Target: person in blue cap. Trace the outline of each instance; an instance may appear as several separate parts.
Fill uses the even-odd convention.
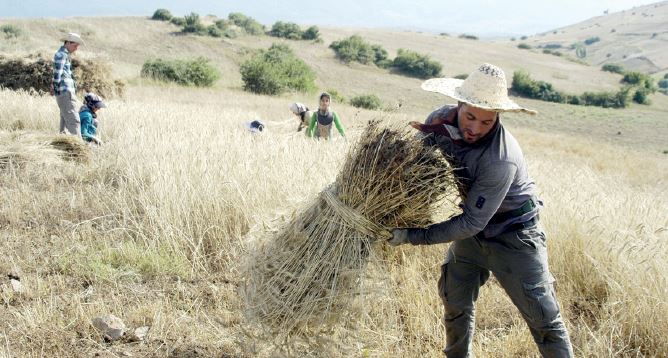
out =
[[[101,108],[105,108],[106,105],[99,96],[93,93],[87,93],[84,97],[84,103],[79,111],[79,115],[81,127],[81,137],[87,142],[98,145],[102,145],[102,142],[97,135],[98,120],[97,119],[97,113]]]

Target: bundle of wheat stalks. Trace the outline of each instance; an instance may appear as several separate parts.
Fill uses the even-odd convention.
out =
[[[245,293],[250,318],[258,321],[272,332],[284,335],[301,334],[331,328],[340,314],[344,312],[352,299],[360,294],[360,280],[374,243],[386,240],[391,236],[389,229],[396,227],[420,227],[430,223],[433,206],[454,190],[456,186],[450,168],[437,150],[424,146],[421,140],[405,130],[385,128],[377,121],[372,121],[348,156],[335,182],[323,191],[310,205],[271,240],[260,244],[252,254],[247,270],[247,282]]]

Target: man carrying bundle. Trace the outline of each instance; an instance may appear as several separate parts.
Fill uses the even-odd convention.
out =
[[[492,272],[527,322],[542,357],[572,357],[573,353],[568,334],[561,316],[554,288],[554,279],[548,268],[546,238],[538,217],[540,203],[536,196],[535,184],[529,175],[522,151],[515,138],[504,127],[498,115],[502,112],[523,112],[533,114],[537,112],[521,107],[508,98],[505,74],[499,67],[484,63],[465,80],[438,78],[422,83],[422,89],[443,94],[459,101],[458,106],[445,106],[431,113],[424,125],[413,121],[410,125],[424,133],[426,143],[438,146],[449,158],[460,184],[463,212],[446,221],[423,228],[394,229],[389,243],[394,246],[403,244],[424,245],[452,242],[441,270],[438,289],[445,307],[446,346],[444,350],[447,357],[467,357],[471,355],[475,306],[479,290]]]

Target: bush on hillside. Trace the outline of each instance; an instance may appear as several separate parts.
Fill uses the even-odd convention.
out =
[[[221,77],[217,69],[211,65],[207,59],[200,57],[192,60],[165,60],[159,59],[146,61],[142,67],[141,72],[141,76],[147,78],[170,82],[174,82],[180,85],[202,87],[210,87]]]
[[[442,66],[438,61],[433,60],[427,55],[420,54],[411,50],[399,49],[396,57],[393,62],[393,66],[399,71],[410,76],[426,79],[426,78],[437,77],[441,75]]]
[[[618,64],[614,64],[610,63],[611,64],[604,64],[601,69],[608,72],[620,74],[624,74],[625,72],[624,68],[622,65]]]
[[[382,46],[378,45],[372,45],[371,48],[374,54],[373,61],[378,67],[383,68],[387,68],[392,67],[393,61],[389,59],[388,52]]]
[[[317,26],[311,26],[305,30],[302,34],[302,39],[305,40],[319,40],[320,38],[320,34],[319,30]]]
[[[624,87],[618,93],[606,92],[586,92],[580,96],[568,95],[553,88],[552,84],[542,81],[537,81],[532,79],[527,71],[516,71],[514,74],[511,88],[514,93],[530,98],[559,103],[567,103],[575,105],[597,106],[609,108],[625,108],[628,104],[630,87]]]
[[[624,108],[628,106],[630,90],[630,87],[624,87],[616,93],[610,92],[600,92],[596,93],[592,92],[586,92],[580,96],[580,104],[587,106],[597,106],[607,108]]]
[[[346,100],[345,97],[338,92],[338,90],[334,89],[327,89],[326,92],[330,94],[331,98],[332,101],[338,103],[345,103]]]
[[[626,72],[623,77],[621,81],[623,83],[631,85],[636,86],[642,87],[648,90],[652,93],[656,91],[656,87],[654,79],[650,76],[646,74],[638,72],[633,71],[631,72]]]
[[[216,37],[221,37],[225,34],[215,25],[210,25],[205,29],[207,29],[207,33],[209,36]]]
[[[668,89],[668,79],[666,79],[664,78],[658,82],[658,87],[664,89]]]
[[[668,79],[668,73],[664,74],[664,78],[663,76],[664,79]]]
[[[245,90],[256,93],[274,95],[280,94],[288,90],[307,91],[312,91],[315,87],[315,75],[305,62],[298,58],[288,46],[284,45],[273,44],[268,50],[263,50],[242,64],[240,69]]]
[[[476,40],[480,39],[478,37],[474,35],[464,34],[460,34],[459,37],[460,38],[465,39]]]
[[[154,13],[151,18],[153,20],[166,21],[170,21],[173,17],[170,11],[166,9],[157,9]]]
[[[562,56],[563,54],[561,52],[548,49],[543,49],[543,53],[546,54],[550,54],[556,56]]]
[[[528,38],[525,34],[523,37],[522,35],[520,39],[522,40],[526,40]]]
[[[278,21],[273,24],[271,31],[270,30],[269,35],[276,37],[284,38],[293,40],[297,40],[302,38],[302,32],[300,28],[296,23]]]
[[[1,26],[0,27],[0,32],[4,33],[6,38],[15,38],[19,37],[22,33],[21,29],[14,25],[10,24],[6,24]]]
[[[184,24],[181,32],[188,33],[192,33],[200,35],[204,35],[207,33],[207,29],[201,22],[199,15],[193,12],[188,15],[184,16]]]
[[[238,12],[236,13],[230,13],[227,18],[234,24],[244,29],[247,34],[254,35],[260,35],[264,33],[265,27],[254,19],[243,14]]]
[[[651,102],[649,98],[651,91],[645,87],[641,87],[636,89],[634,94],[633,97],[633,101],[639,104],[643,104],[647,105],[651,104]]]
[[[586,39],[584,42],[585,45],[590,45],[592,44],[600,41],[600,37],[596,36],[595,37],[591,37]]]
[[[459,79],[464,80],[468,78],[468,74],[459,74],[453,77],[456,79]]]
[[[521,43],[516,46],[520,49],[529,49],[533,48],[529,45],[525,43]]]
[[[562,48],[562,45],[560,44],[550,43],[552,44],[548,44],[544,45],[544,48],[547,49],[558,49]]]
[[[181,26],[181,27],[185,25],[185,19],[181,17],[173,17],[172,19],[171,17],[170,23],[171,23],[177,26]]]
[[[332,42],[329,47],[335,51],[337,58],[347,63],[354,62],[358,62],[364,64],[371,64],[375,58],[375,52],[370,44],[366,43],[359,35],[354,35],[342,40]]]
[[[359,108],[363,108],[372,110],[376,110],[381,108],[382,104],[380,98],[373,94],[369,94],[363,95],[356,96],[350,99],[350,104],[355,107]]]

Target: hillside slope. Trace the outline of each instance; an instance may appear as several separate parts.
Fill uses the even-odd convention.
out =
[[[657,3],[595,17],[579,23],[536,35],[524,41],[534,46],[553,44],[560,44],[565,48],[559,50],[575,55],[574,50],[567,50],[571,44],[581,42],[593,37],[599,37],[600,41],[587,46],[587,55],[585,59],[588,63],[598,66],[604,63],[620,63],[629,69],[652,73],[668,71],[668,0]]]

